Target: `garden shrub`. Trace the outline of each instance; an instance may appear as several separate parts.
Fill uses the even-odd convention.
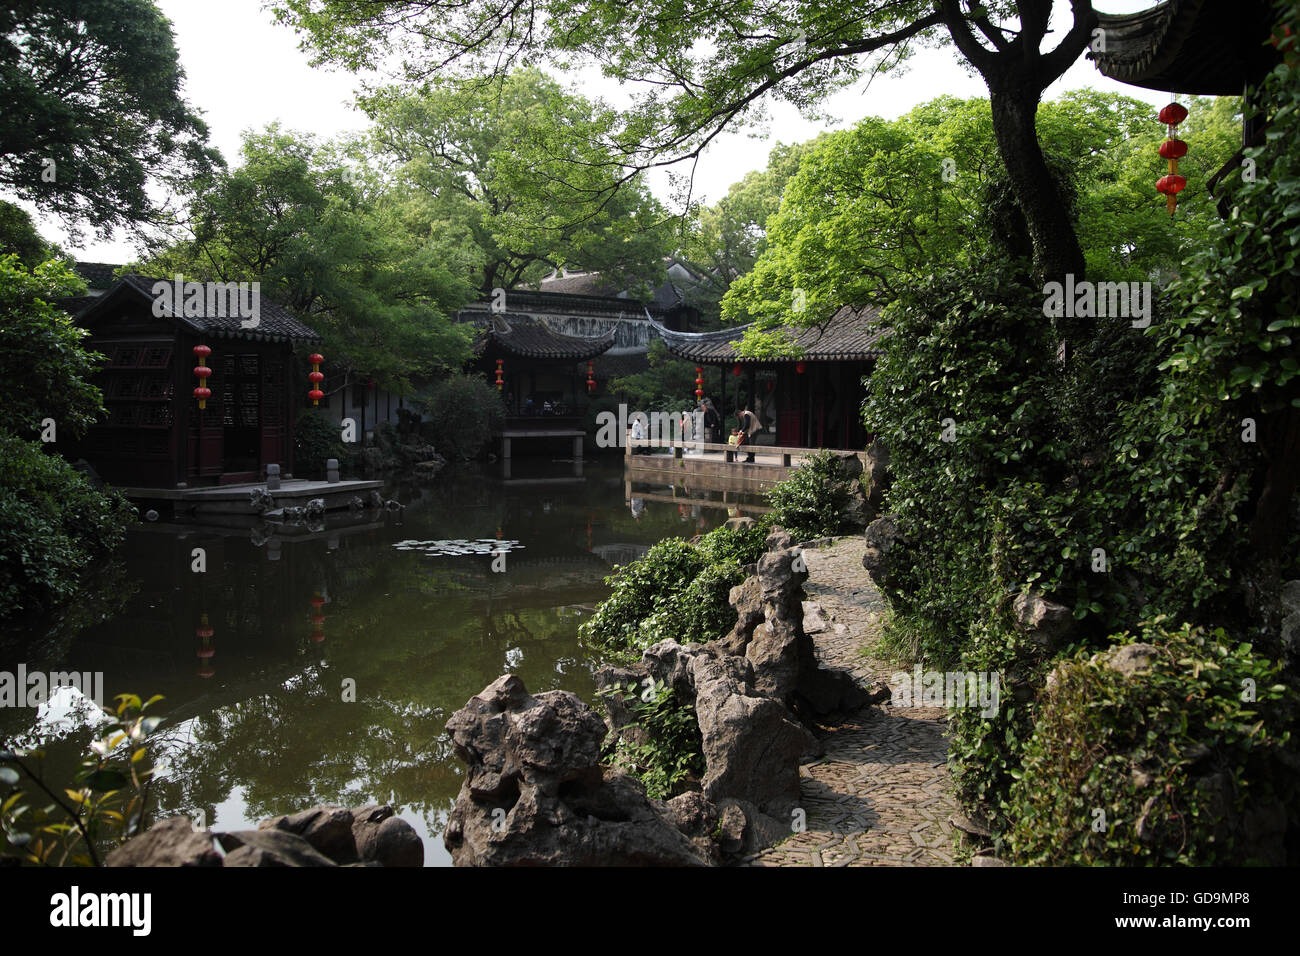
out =
[[[1032,865],[1222,865],[1283,862],[1281,832],[1270,832],[1259,816],[1243,829],[1245,813],[1272,810],[1272,825],[1285,827],[1287,815],[1278,808],[1289,807],[1294,827],[1298,797],[1291,728],[1296,718],[1296,693],[1278,682],[1279,667],[1257,656],[1248,643],[1233,644],[1220,628],[1208,635],[1184,625],[1176,630],[1154,621],[1136,636],[1118,635],[1115,649],[1141,641],[1157,649],[1149,670],[1126,676],[1106,665],[1106,656],[1081,650],[1055,669],[1052,689],[1043,693],[1010,797],[1007,857],[1014,862]],[[1243,830],[1254,831],[1254,845],[1241,839]]]
[[[0,429],[0,620],[24,611],[48,610],[77,593],[80,575],[97,557],[106,554],[121,542],[134,512],[120,493],[112,490],[96,491],[85,476],[60,457],[45,452],[42,443],[25,441]]]
[[[822,450],[804,461],[791,475],[768,492],[767,499],[773,510],[768,517],[770,523],[782,526],[798,541],[832,536],[848,530],[842,516],[854,492],[854,479],[845,478],[839,456],[828,450]]]
[[[346,458],[347,450],[342,440],[340,428],[317,410],[305,409],[299,414],[294,430],[295,449],[294,456],[294,468],[296,476],[306,478],[325,479],[327,459],[333,458],[342,461]]]
[[[454,375],[436,384],[428,397],[418,397],[411,402],[425,417],[437,451],[449,460],[471,459],[479,455],[490,440],[493,431],[502,427],[506,412],[501,398],[494,386],[478,375]]]
[[[743,582],[745,575],[741,566],[733,560],[717,564],[709,564],[683,589],[672,594],[642,623],[641,639],[646,647],[663,640],[672,639],[680,644],[705,642],[723,637],[736,623],[737,616],[728,599],[731,588]]]
[[[729,561],[734,562],[742,566],[755,563],[766,550],[765,540],[774,522],[770,514],[757,519],[752,525],[741,528],[730,528],[721,526],[701,536],[696,546],[708,562],[716,564]]]
[[[605,696],[622,696],[624,710],[640,733],[630,732],[627,727],[616,738],[611,754],[614,766],[641,780],[650,798],[666,800],[685,790],[689,780],[701,778],[705,769],[701,735],[693,707],[678,698],[671,686],[664,684],[643,688],[634,683],[609,688],[601,693]]]

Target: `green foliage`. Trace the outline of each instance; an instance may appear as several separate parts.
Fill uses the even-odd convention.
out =
[[[669,638],[681,644],[706,642],[724,636],[736,623],[736,613],[729,603],[729,591],[743,581],[745,576],[741,566],[732,560],[718,564],[709,564],[683,589],[657,605],[657,609],[641,622],[640,639],[645,647]]]
[[[0,200],[0,257],[12,254],[17,256],[21,264],[30,270],[51,257],[52,247],[44,240],[36,229],[30,215],[19,206]]]
[[[342,441],[339,428],[317,409],[303,408],[295,424],[294,433],[295,450],[294,459],[295,474],[300,477],[324,479],[326,470],[326,463],[331,457],[343,461],[346,455],[347,449]]]
[[[751,272],[733,283],[721,307],[731,321],[757,320],[742,345],[746,354],[763,355],[790,351],[770,335],[774,326],[824,323],[841,305],[893,301],[912,281],[938,270],[969,263],[988,249],[987,212],[991,188],[997,187],[1014,209],[1014,191],[998,155],[989,100],[944,97],[923,104],[895,121],[868,118],[849,130],[826,135],[803,158],[767,228],[766,243]],[[1216,214],[1203,191],[1188,197],[1175,221],[1158,213],[1163,199],[1152,187],[1153,158],[1163,133],[1144,102],[1114,94],[1077,90],[1039,108],[1039,140],[1051,166],[1066,167],[1077,191],[1079,232],[1091,275],[1113,281],[1146,279],[1177,267],[1180,251],[1203,241]],[[1196,143],[1186,173],[1201,183],[1232,154],[1239,124],[1232,102],[1191,99],[1188,103],[1196,129],[1183,132]],[[805,308],[795,312],[796,290],[802,290]]]
[[[735,529],[722,526],[701,536],[696,546],[710,564],[721,564],[725,562],[733,562],[741,566],[755,563],[766,550],[765,540],[774,522],[770,513],[758,519],[751,526]]]
[[[533,284],[557,267],[569,265],[597,271],[617,287],[662,277],[662,258],[668,251],[665,215],[638,175],[629,175],[607,143],[614,114],[579,95],[567,91],[539,69],[519,69],[497,80],[438,77],[415,93],[408,87],[386,87],[359,98],[375,125],[371,141],[380,161],[393,167],[402,198],[394,202],[405,227],[416,235],[453,235],[475,250],[475,260],[468,278],[482,291]]]
[[[221,162],[219,154],[206,147],[207,126],[181,97],[182,74],[170,24],[152,0],[23,0],[0,9],[0,186],[74,226],[86,222],[105,237],[116,227],[157,221],[162,211],[145,186],[152,179],[175,191]]]
[[[804,461],[789,477],[772,488],[766,495],[773,510],[766,518],[767,525],[781,525],[797,540],[807,540],[835,535],[847,530],[843,515],[853,493],[854,480],[844,476],[839,456],[828,450],[822,450]]]
[[[419,396],[411,403],[424,414],[434,437],[434,443],[439,453],[450,459],[469,459],[477,456],[490,439],[493,430],[501,427],[505,417],[505,407],[495,387],[478,375],[459,375],[447,378],[435,385],[429,398]]]
[[[85,293],[85,285],[63,261],[48,260],[27,271],[15,254],[0,257],[0,408],[5,409],[2,427],[27,438],[40,434],[42,418],[53,418],[59,434],[78,438],[102,410],[100,390],[87,381],[100,368],[102,357],[80,345],[87,332],[75,326],[67,314],[50,303],[57,299]]]
[[[70,788],[50,784],[39,770],[44,751],[2,744],[0,752],[0,862],[7,858],[43,866],[102,866],[102,852],[147,829],[147,811],[154,769],[149,758],[149,738],[156,733],[162,718],[147,713],[162,697],[158,695],[145,702],[133,694],[118,695],[114,717],[96,730],[102,736],[91,744],[92,753],[83,761]]]
[[[654,643],[643,631],[643,622],[658,611],[673,613],[672,605],[706,567],[706,560],[697,549],[682,539],[668,538],[655,544],[641,557],[630,564],[619,567],[605,581],[614,591],[581,626],[580,632],[597,650],[613,658],[638,659],[642,650]]]
[[[647,357],[650,368],[641,372],[613,379],[610,383],[610,392],[628,405],[630,410],[648,413],[659,411],[674,413],[693,410],[695,406],[695,364],[672,357],[661,339],[656,336],[651,341]],[[615,403],[611,410],[618,410]]]
[[[40,442],[26,441],[0,430],[0,621],[24,611],[48,610],[77,593],[80,572],[123,541],[125,525],[131,520],[132,509],[117,491],[95,491],[86,478],[60,457],[45,453]]]
[[[441,230],[412,235],[375,175],[355,172],[341,147],[271,125],[261,133],[245,133],[241,167],[203,180],[190,206],[191,234],[155,251],[143,271],[170,277],[178,272],[195,281],[260,281],[263,294],[287,307],[320,333],[330,387],[345,385],[352,376],[374,377],[386,390],[410,395],[417,380],[460,368],[469,357],[470,327],[450,321],[449,314],[474,295],[467,280],[473,253]]]
[[[1141,641],[1158,649],[1150,671],[1125,677],[1083,650],[1059,665],[1052,688],[1041,699],[1010,797],[1007,859],[1025,865],[1236,865],[1263,862],[1247,858],[1247,848],[1232,843],[1249,800],[1257,807],[1275,800],[1294,811],[1298,795],[1294,775],[1285,761],[1296,716],[1296,692],[1277,682],[1280,667],[1256,656],[1249,643],[1233,645],[1221,628],[1207,636],[1186,626],[1173,630],[1156,621],[1135,637],[1125,634],[1115,639],[1119,646]]]
[[[682,792],[686,781],[699,778],[705,770],[701,735],[693,708],[679,700],[669,684],[660,684],[643,689],[630,682],[626,687],[612,687],[602,693],[607,697],[622,696],[624,708],[639,732],[626,730],[618,737],[613,754],[614,766],[638,778],[652,799],[666,800]]]

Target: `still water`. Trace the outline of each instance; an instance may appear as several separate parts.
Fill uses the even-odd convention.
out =
[[[443,728],[449,716],[505,671],[520,675],[530,692],[566,688],[590,701],[596,664],[579,645],[577,627],[609,591],[602,578],[664,537],[689,537],[725,522],[728,509],[625,497],[621,461],[588,465],[580,478],[569,463],[516,459],[510,478],[484,469],[445,473],[431,487],[389,490],[407,505],[404,510],[359,518],[330,514],[323,532],[266,535],[265,530],[155,524],[138,527],[99,580],[74,606],[24,635],[9,634],[0,646],[0,669],[103,671],[106,697],[123,692],[165,696],[156,816],[184,814],[222,830],[254,828],[259,819],[323,804],[390,803],[423,836],[427,865],[450,865],[440,837],[463,775]],[[39,709],[0,709],[0,739],[48,743],[47,771],[51,780],[69,780],[94,734],[84,723],[65,719],[72,691]],[[195,548],[206,554],[206,572],[193,571]]]

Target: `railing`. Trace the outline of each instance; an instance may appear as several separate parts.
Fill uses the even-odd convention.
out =
[[[679,439],[637,439],[629,437],[625,438],[626,444],[625,457],[631,459],[634,448],[648,448],[665,451],[674,458],[681,459],[689,451],[700,453],[721,452],[726,462],[737,462],[737,455],[780,457],[782,467],[792,467],[793,459],[810,457],[826,449],[756,444],[736,445]],[[831,449],[837,454],[861,456],[861,452]]]

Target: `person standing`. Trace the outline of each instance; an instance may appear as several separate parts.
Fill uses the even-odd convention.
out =
[[[722,443],[722,421],[710,397],[705,397],[703,401],[704,415],[704,427],[708,443]]]
[[[736,412],[739,423],[739,428],[743,435],[743,444],[752,447],[757,435],[761,429],[761,424],[755,414],[745,405],[741,405]],[[745,463],[753,463],[755,459],[753,451],[750,451]]]

